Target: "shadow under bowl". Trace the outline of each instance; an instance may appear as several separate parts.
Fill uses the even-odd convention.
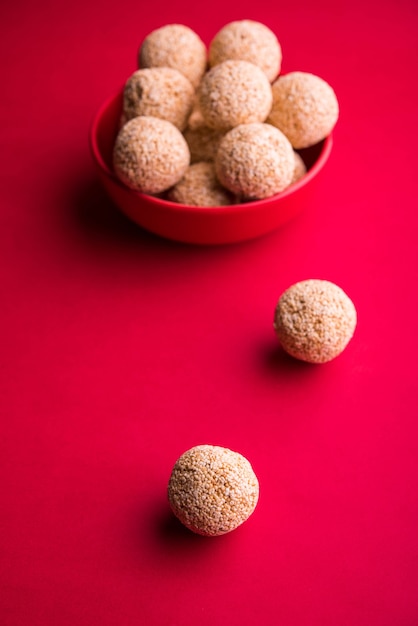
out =
[[[105,101],[95,115],[90,130],[90,148],[103,186],[119,210],[134,222],[149,231],[165,238],[185,243],[213,245],[239,242],[259,237],[276,229],[300,213],[312,201],[316,180],[328,159],[332,148],[332,134],[312,147],[298,151],[307,166],[307,173],[298,181],[280,193],[265,199],[227,206],[211,207],[199,207],[180,204],[132,190],[122,183],[114,173],[112,165],[113,147],[119,128],[122,105],[122,90]]]

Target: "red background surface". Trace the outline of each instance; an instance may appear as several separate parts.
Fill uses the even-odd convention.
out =
[[[4,626],[193,626],[198,625],[365,626],[416,626],[418,622],[418,520],[417,329],[417,112],[418,10],[415,0],[274,3],[260,0],[255,3],[141,3],[125,0],[116,4],[87,0],[62,3],[15,0],[0,7],[1,119],[0,215],[2,356],[1,391],[0,623]],[[263,238],[242,244],[205,248],[172,243],[147,233],[120,215],[99,186],[87,144],[89,124],[99,105],[136,69],[136,52],[142,38],[152,29],[172,21],[189,24],[207,42],[228,20],[254,18],[272,27],[283,45],[283,71],[299,69],[319,74],[335,88],[341,108],[332,155],[322,175],[320,200],[283,228]],[[198,443],[225,445],[248,456],[260,480],[260,500],[253,517],[237,531],[214,540],[194,536],[174,521],[167,507],[166,487],[173,464],[181,452]],[[343,287],[357,305],[359,328],[344,354],[325,366],[308,366],[284,357],[272,331],[272,318],[277,299],[290,283],[312,277],[329,279]]]

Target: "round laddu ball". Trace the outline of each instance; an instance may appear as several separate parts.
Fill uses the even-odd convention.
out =
[[[231,205],[235,200],[231,193],[221,186],[216,176],[214,164],[210,162],[200,162],[191,164],[180,181],[169,191],[167,196],[169,200],[188,205],[207,207]]]
[[[226,24],[214,37],[209,46],[209,63],[211,67],[230,59],[247,61],[258,65],[265,73],[269,81],[273,82],[281,70],[282,52],[281,46],[274,32],[265,25],[259,22],[251,20],[240,20]]]
[[[119,179],[130,188],[149,194],[155,194],[166,190],[178,182],[185,172],[190,162],[190,153],[186,141],[181,133],[171,122],[150,116],[140,116],[132,119],[123,126],[116,137],[113,153],[113,163],[115,172]]]
[[[330,361],[336,357],[344,350],[354,334],[357,321],[356,309],[352,301],[340,287],[329,281],[316,279],[311,279],[296,283],[287,289],[279,299],[274,316],[274,329],[284,350],[295,358],[312,363],[324,363]]]
[[[214,161],[219,144],[225,132],[210,128],[206,124],[196,101],[194,107],[188,121],[187,126],[183,133],[189,147],[191,156],[191,163],[196,163],[202,161]]]
[[[198,101],[202,115],[207,126],[219,130],[226,131],[240,124],[265,121],[270,112],[273,99],[271,86],[264,72],[257,66],[246,61],[230,60],[217,65],[207,72],[201,81],[198,91]]]
[[[244,199],[260,199],[269,197],[283,190],[291,183],[295,166],[294,154],[291,144],[281,131],[268,124],[260,123],[240,125],[229,131],[220,142],[215,161],[216,173],[221,184],[234,193]]]
[[[140,115],[151,116],[167,120],[181,130],[185,129],[190,114],[193,108],[195,99],[195,91],[189,80],[181,73],[175,69],[164,67],[139,69],[131,75],[126,82],[123,94],[123,112],[128,120]]]
[[[332,87],[323,79],[315,75],[304,72],[292,72],[279,77],[272,85],[273,103],[271,111],[267,121],[281,130],[289,139],[295,149],[310,147],[322,140],[331,133],[339,117],[339,106],[336,95]]]
[[[159,67],[170,67],[176,69],[184,74],[196,89],[207,67],[207,49],[200,37],[190,28],[181,24],[168,24],[157,29],[148,34],[141,44],[138,55],[138,63],[140,68]]]
[[[225,134],[225,132],[212,129],[204,125],[193,129],[188,126],[183,133],[189,147],[191,156],[191,163],[196,163],[202,161],[214,162],[220,141]]]
[[[124,112],[122,111],[119,118],[118,129],[119,131],[129,120]]]
[[[206,125],[199,109],[195,108],[189,118],[187,126],[183,133],[189,147],[191,156],[191,163],[195,163],[201,161],[214,161],[219,144],[225,132],[211,128]]]
[[[294,151],[294,159],[295,163],[292,180],[291,179],[291,184],[295,183],[305,175],[307,171],[307,168],[305,163],[302,158],[298,152]]]
[[[205,125],[205,122],[202,115],[197,99],[195,99],[194,105],[188,120],[187,127],[188,129],[195,130]]]
[[[244,456],[227,448],[210,445],[199,445],[185,452],[175,463],[168,485],[168,499],[174,514],[187,528],[201,535],[216,536],[227,533],[235,529],[248,519],[257,505],[259,494],[259,483],[250,463]]]

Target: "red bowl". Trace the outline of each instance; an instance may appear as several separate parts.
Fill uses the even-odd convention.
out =
[[[212,207],[198,207],[176,203],[134,191],[124,185],[116,176],[112,167],[112,154],[114,142],[118,132],[122,105],[122,91],[104,102],[95,116],[90,131],[90,147],[102,184],[116,205],[123,213],[140,226],[160,236],[181,242],[197,244],[221,244],[238,242],[258,237],[276,229],[302,211],[309,203],[315,188],[316,179],[329,157],[332,147],[332,135],[328,136],[325,140],[310,148],[299,151],[308,169],[307,173],[298,181],[282,192],[269,198],[230,206]]]

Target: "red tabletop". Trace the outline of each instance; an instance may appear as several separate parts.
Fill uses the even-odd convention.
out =
[[[129,0],[116,4],[88,0],[60,3],[15,0],[0,7],[2,74],[0,168],[2,370],[1,391],[0,623],[4,626],[251,626],[417,626],[418,600],[417,244],[417,113],[418,11],[415,0],[260,2],[143,4]],[[331,158],[324,169],[319,197],[296,218],[270,235],[240,244],[202,247],[171,242],[149,234],[121,215],[100,187],[88,147],[88,128],[97,109],[136,68],[137,49],[143,37],[159,25],[176,22],[190,25],[207,42],[224,23],[245,17],[261,21],[275,31],[283,47],[283,71],[302,70],[318,74],[335,88],[341,107]],[[238,450],[249,459],[260,481],[260,501],[252,517],[236,531],[218,538],[199,537],[186,530],[171,516],[165,491],[174,461],[188,448],[204,442]],[[357,306],[358,328],[344,354],[328,364],[313,367],[283,355],[271,325],[276,302],[286,286],[305,278],[324,278],[341,285]]]

